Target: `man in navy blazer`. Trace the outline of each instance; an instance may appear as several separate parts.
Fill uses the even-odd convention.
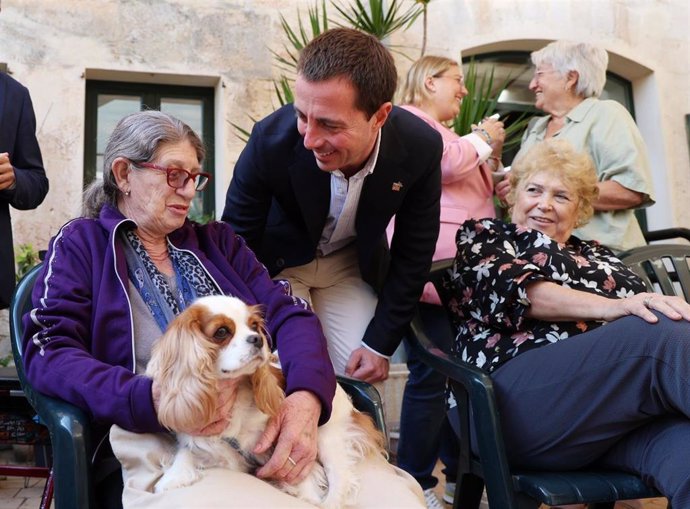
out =
[[[0,72],[0,240],[0,309],[8,307],[15,284],[15,272],[12,233],[9,206],[22,210],[34,209],[42,202],[48,191],[48,180],[45,174],[40,149],[35,135],[36,123],[32,102],[28,90],[18,82],[5,73]]]
[[[322,323],[336,372],[374,383],[388,377],[389,362],[413,314],[429,271],[439,228],[442,142],[438,133],[415,116],[391,105],[398,75],[390,52],[375,38],[353,29],[337,28],[318,36],[304,48],[299,58],[294,104],[287,105],[257,123],[236,165],[227,196],[223,217],[247,242],[274,277],[290,281],[294,294],[310,302]],[[389,252],[384,230],[395,214],[396,226]]]

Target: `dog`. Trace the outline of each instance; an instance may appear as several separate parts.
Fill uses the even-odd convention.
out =
[[[153,488],[159,492],[193,484],[200,479],[205,468],[224,467],[232,470],[252,473],[269,459],[270,453],[257,457],[252,452],[269,419],[276,415],[285,395],[285,381],[281,370],[271,363],[273,357],[260,306],[249,306],[237,298],[225,296],[210,296],[198,299],[175,319],[154,346],[146,373],[161,387],[158,414],[160,423],[170,430],[189,429],[211,420],[218,400],[218,381],[227,378],[240,379],[228,426],[219,436],[205,437],[176,433],[177,449],[171,462],[163,466],[164,473]],[[356,503],[359,481],[355,467],[362,460],[373,455],[387,456],[383,434],[378,431],[370,417],[356,410],[342,388],[337,386],[330,420],[318,428],[317,462],[306,479],[294,485],[283,482],[273,482],[279,489],[319,507],[333,509]]]

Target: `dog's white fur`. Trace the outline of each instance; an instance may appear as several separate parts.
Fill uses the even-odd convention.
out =
[[[177,433],[178,449],[171,464],[164,466],[164,473],[154,488],[158,492],[192,484],[202,476],[204,468],[218,466],[245,472],[253,470],[242,455],[226,441],[230,438],[236,439],[243,453],[251,453],[270,417],[276,414],[284,396],[284,380],[279,369],[270,365],[271,355],[259,307],[246,305],[236,297],[212,296],[199,299],[173,321],[167,331],[154,347],[146,374],[156,380],[161,389],[158,418],[162,424],[172,430],[193,428],[209,422],[217,405],[219,380],[225,378],[241,378],[229,425],[220,436],[203,437]],[[354,409],[347,394],[338,385],[330,420],[318,428],[318,452],[317,463],[307,478],[299,484],[276,483],[277,487],[312,504],[325,508],[339,508],[356,502],[359,484],[355,466],[364,458],[373,455],[386,455],[383,436],[375,427],[371,419]],[[257,459],[262,463],[268,460],[269,454]]]

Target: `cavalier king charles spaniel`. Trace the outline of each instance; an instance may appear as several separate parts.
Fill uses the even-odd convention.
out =
[[[204,468],[219,467],[252,473],[267,461],[271,454],[257,455],[251,453],[270,417],[275,416],[284,397],[285,380],[279,368],[271,364],[273,357],[259,306],[248,306],[237,298],[225,296],[210,296],[198,299],[175,319],[153,349],[146,373],[161,387],[158,415],[160,423],[171,430],[193,428],[212,419],[218,400],[218,381],[227,378],[240,378],[228,427],[218,436],[206,437],[177,433],[177,449],[170,464],[163,465],[164,471],[154,490],[159,492],[192,484],[202,477]],[[306,479],[294,485],[283,482],[273,483],[281,490],[322,508],[339,508],[356,502],[359,484],[356,464],[371,455],[386,455],[384,437],[376,428],[370,417],[356,410],[342,388],[337,386],[332,413],[328,422],[318,428],[318,447],[317,462]]]

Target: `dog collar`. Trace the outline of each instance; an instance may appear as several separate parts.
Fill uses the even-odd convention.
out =
[[[266,463],[261,461],[253,454],[242,449],[237,438],[233,437],[222,437],[221,439],[237,452],[245,461],[252,470],[255,471]]]

